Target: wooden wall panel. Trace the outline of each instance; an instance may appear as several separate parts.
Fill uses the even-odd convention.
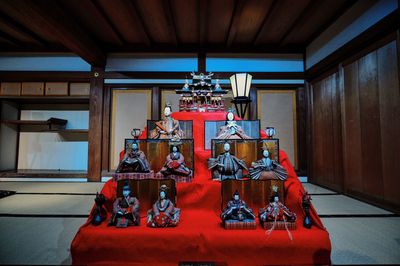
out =
[[[332,75],[330,81],[331,87],[332,123],[332,132],[330,133],[332,144],[334,148],[332,154],[332,162],[333,173],[331,182],[335,184],[340,192],[343,190],[343,185],[344,181],[343,174],[343,166],[342,161],[343,161],[342,138],[342,125],[341,110],[340,93],[339,74],[337,73]]]
[[[380,118],[382,153],[382,170],[384,197],[385,201],[400,203],[400,195],[399,191],[400,185],[400,114],[400,95],[398,70],[399,70],[396,59],[396,43],[392,42],[377,51],[378,59],[378,76],[379,98]]]
[[[344,102],[344,125],[343,123],[344,131],[343,145],[344,153],[344,163],[343,161],[345,177],[344,182],[345,189],[350,188],[358,192],[362,192],[362,158],[361,143],[360,106],[359,101],[358,78],[358,62],[353,63],[344,67],[344,99],[346,99]]]
[[[360,103],[360,124],[362,129],[360,138],[362,144],[361,148],[362,164],[363,188],[365,193],[376,196],[380,198],[383,196],[382,183],[381,138],[380,140],[380,121],[379,98],[378,86],[377,67],[377,57],[376,52],[372,52],[358,60],[359,91]]]
[[[325,77],[319,77],[317,82],[311,83],[312,94],[311,109],[311,140],[313,153],[311,157],[312,182],[328,187],[393,210],[400,213],[400,194],[397,190],[400,186],[400,137],[400,108],[399,69],[396,41],[392,41],[375,50],[366,50],[365,54],[344,66],[340,65],[337,72]]]
[[[324,119],[323,123],[323,127],[324,133],[322,137],[323,139],[323,157],[321,158],[324,162],[324,173],[326,177],[326,182],[332,186],[336,186],[334,176],[334,164],[333,157],[334,149],[332,136],[333,134],[333,127],[332,114],[333,110],[332,101],[332,97],[333,93],[332,92],[335,88],[332,87],[332,81],[331,83],[332,76],[324,80],[323,92],[323,114],[324,112],[323,119]]]
[[[313,84],[312,83],[313,99],[312,103],[313,107],[312,136],[313,147],[312,162],[312,178],[313,182],[330,187],[336,190],[341,191],[343,187],[342,165],[341,132],[340,97],[338,89],[337,72],[333,74]]]
[[[314,104],[322,101],[321,96],[320,97],[323,83],[322,81],[317,83],[312,86],[313,101],[312,104],[313,108],[312,123],[313,127],[311,137],[313,149],[313,153],[311,157],[312,159],[312,163],[311,172],[313,173],[311,177],[312,181],[316,183],[321,183],[320,180],[323,176],[318,169],[322,169],[323,163],[319,158],[323,158],[322,153],[322,140],[321,136],[323,135],[322,129],[319,125],[321,120],[323,122],[322,115],[322,109],[320,104]]]

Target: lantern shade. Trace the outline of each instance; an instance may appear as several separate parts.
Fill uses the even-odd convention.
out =
[[[232,89],[233,94],[233,98],[242,97],[249,97],[250,89],[252,78],[253,77],[249,74],[245,73],[239,73],[231,76],[230,78]]]
[[[233,94],[233,98],[232,103],[234,103],[236,108],[237,112],[241,118],[245,118],[246,111],[248,106],[251,101],[249,96],[250,94],[250,90],[252,78],[253,77],[249,74],[245,73],[239,73],[231,76],[230,78],[232,89]]]

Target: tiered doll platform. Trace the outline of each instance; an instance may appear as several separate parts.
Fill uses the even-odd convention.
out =
[[[301,205],[301,195],[304,190],[286,154],[281,150],[280,155],[280,164],[288,170],[288,178],[285,184],[285,200],[286,206],[296,213],[298,217],[295,230],[291,230],[293,241],[289,240],[288,233],[284,230],[276,230],[268,237],[264,228],[257,221],[256,230],[225,230],[220,220],[221,206],[221,182],[212,181],[210,172],[207,168],[207,160],[211,155],[211,151],[204,151],[204,120],[225,120],[225,113],[174,113],[173,118],[180,120],[193,120],[193,130],[195,146],[195,173],[192,183],[177,183],[177,207],[181,208],[181,219],[179,225],[174,228],[152,228],[146,227],[145,210],[141,210],[141,226],[124,228],[107,227],[107,221],[96,227],[87,222],[80,228],[71,245],[72,262],[76,265],[86,264],[93,265],[176,265],[180,262],[214,262],[218,265],[330,265],[331,246],[329,235],[314,209],[310,209],[313,225],[311,229],[306,229],[301,225],[304,215]],[[111,180],[104,184],[102,192],[111,203],[115,199],[117,182]],[[112,209],[108,209],[108,220]]]

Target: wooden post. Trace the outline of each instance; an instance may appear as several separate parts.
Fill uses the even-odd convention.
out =
[[[164,107],[161,107],[161,99],[160,88],[156,86],[154,87],[152,87],[152,110],[151,114],[152,120],[160,120],[161,116],[160,110]]]
[[[92,67],[92,74],[90,80],[90,97],[89,120],[88,147],[88,181],[93,182],[97,182],[101,181],[101,173],[102,151],[102,143],[103,101],[103,90],[104,82],[103,78],[104,74],[104,68]]]
[[[298,161],[298,174],[303,175],[301,176],[307,175],[307,146],[306,142],[307,138],[306,136],[307,118],[307,95],[305,87],[300,87],[296,89],[296,110],[297,118],[296,116],[297,130],[297,139],[298,147],[297,151]]]
[[[311,84],[307,81],[305,83],[306,105],[307,105],[306,109],[306,139],[307,153],[306,160],[307,158],[306,166],[307,172],[308,182],[311,182],[313,179],[313,145],[313,133],[312,135],[313,129],[313,123],[312,125],[313,119],[313,88]]]
[[[206,69],[206,53],[202,50],[201,49],[198,53],[198,72],[200,73],[204,73],[205,75]]]
[[[249,96],[251,100],[251,101],[249,104],[249,114],[248,116],[249,120],[256,120],[258,119],[258,115],[257,110],[258,110],[257,103],[257,88],[253,87],[251,87]]]
[[[102,154],[101,173],[107,173],[109,170],[109,158],[110,146],[109,148],[110,140],[110,127],[111,105],[111,97],[112,99],[111,92],[112,92],[110,87],[106,85],[103,89],[103,113],[102,122],[103,120],[102,129]]]

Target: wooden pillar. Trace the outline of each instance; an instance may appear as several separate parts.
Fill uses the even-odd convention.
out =
[[[111,88],[106,86],[105,86],[103,90],[103,114],[102,121],[103,119],[102,126],[102,154],[101,173],[107,173],[109,170],[109,155],[110,133],[110,127],[111,105],[111,99],[112,97],[111,92]]]
[[[312,135],[313,129],[313,90],[312,85],[308,82],[306,80],[305,84],[306,104],[307,105],[306,112],[306,139],[307,153],[306,158],[307,162],[306,163],[308,182],[312,182],[313,180],[313,146],[313,133]]]
[[[160,88],[158,87],[152,87],[152,112],[151,114],[152,120],[160,120],[161,116],[160,113],[160,110],[164,107],[161,107],[161,97]]]
[[[400,29],[396,30],[396,40],[397,56],[397,63],[400,70],[400,30],[398,30]],[[400,85],[400,73],[398,76],[399,83]],[[400,9],[398,9],[398,13],[400,13]],[[400,5],[400,0],[398,0],[398,1]],[[400,91],[400,87],[399,85],[399,89]]]
[[[104,81],[103,79],[104,75],[104,68],[92,67],[90,82],[90,95],[89,122],[88,145],[88,181],[93,182],[97,182],[101,181],[101,173],[102,151],[102,139],[103,105],[103,97],[104,89],[103,91]]]
[[[338,85],[339,103],[338,110],[340,110],[340,116],[341,124],[340,122],[341,132],[340,130],[341,135],[339,139],[340,149],[341,153],[337,157],[337,165],[339,161],[341,165],[337,167],[338,170],[337,177],[339,177],[339,185],[342,191],[346,190],[345,189],[345,182],[346,174],[345,170],[347,165],[351,162],[351,158],[348,158],[345,150],[347,146],[346,143],[347,139],[346,134],[346,122],[345,89],[344,72],[344,68],[342,62],[338,66],[338,72],[337,79]]]
[[[206,70],[206,55],[205,51],[202,50],[198,52],[198,72],[203,73],[205,74]]]
[[[249,120],[256,120],[258,119],[257,108],[258,110],[257,103],[257,88],[253,87],[251,87],[249,96],[250,96],[251,101],[249,105],[249,114],[248,116]]]
[[[20,125],[12,125],[0,124],[0,171],[11,170],[16,170],[18,167],[19,139],[20,131]],[[0,120],[20,120],[20,108],[19,104],[11,101],[5,100],[0,100]]]
[[[306,143],[307,136],[306,138],[307,116],[307,96],[306,91],[304,87],[300,87],[296,89],[296,110],[297,118],[296,116],[297,130],[297,139],[298,147],[297,151],[298,161],[298,173],[303,176],[307,174],[307,149],[308,147]]]

